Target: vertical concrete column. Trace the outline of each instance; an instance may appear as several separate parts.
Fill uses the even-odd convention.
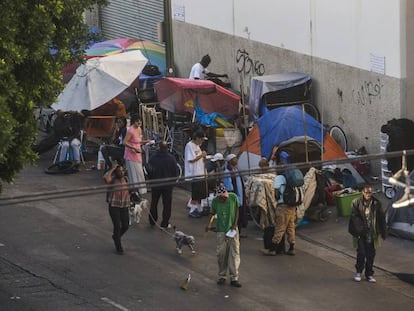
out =
[[[406,44],[405,57],[402,57],[402,65],[405,59],[406,71],[406,75],[405,92],[406,96],[404,96],[404,90],[401,90],[402,110],[401,108],[402,117],[406,117],[409,119],[414,120],[414,1],[406,0],[401,0],[401,17],[403,21],[405,18],[405,30],[402,26],[402,40],[405,40]],[[407,8],[404,11],[404,5]]]

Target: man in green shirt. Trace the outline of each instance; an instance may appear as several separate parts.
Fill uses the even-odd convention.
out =
[[[218,262],[218,274],[219,278],[216,284],[224,285],[226,281],[227,271],[229,272],[230,280],[230,285],[239,288],[241,285],[238,280],[239,274],[238,272],[240,263],[240,250],[239,235],[237,227],[239,211],[239,202],[236,194],[228,192],[222,184],[216,188],[216,196],[212,201],[210,213],[211,213],[209,222],[206,231],[210,231],[212,223],[216,217],[217,246],[216,250]]]

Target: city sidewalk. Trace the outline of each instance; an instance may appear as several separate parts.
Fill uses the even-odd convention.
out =
[[[348,231],[348,227],[349,217],[338,217],[336,206],[330,206],[329,209],[331,213],[330,218],[325,222],[310,222],[296,229],[298,237],[304,241],[318,245],[322,247],[342,254],[349,258],[348,263],[351,272],[355,272],[354,266],[355,262],[356,252],[352,244],[352,238]],[[375,261],[376,273],[384,272],[389,273],[410,284],[414,285],[414,241],[404,239],[389,235],[385,241],[381,240],[381,246],[377,251]],[[382,192],[374,195],[382,202],[383,206],[388,206],[390,200],[385,197]],[[374,189],[380,189],[380,187],[373,185]],[[300,248],[300,241],[297,246]]]

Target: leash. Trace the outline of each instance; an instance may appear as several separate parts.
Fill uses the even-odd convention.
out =
[[[156,227],[172,238],[173,238],[174,235],[172,233],[168,232],[166,228],[161,227],[155,220],[150,212],[150,205],[146,210],[145,212],[151,219]],[[147,201],[149,205],[149,200],[147,200]],[[138,203],[139,205],[142,201],[139,203]],[[175,228],[175,226],[172,227]],[[147,199],[142,199],[145,200]]]

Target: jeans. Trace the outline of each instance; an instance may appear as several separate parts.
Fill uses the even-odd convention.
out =
[[[374,260],[376,253],[375,247],[373,242],[367,242],[364,238],[360,238],[358,239],[357,248],[357,259],[355,267],[357,272],[361,274],[365,267],[365,276],[368,277],[373,275],[374,273],[373,268]]]
[[[61,141],[61,148],[60,152],[59,161],[61,162],[66,160],[67,153],[69,152],[69,148],[72,153],[73,159],[76,163],[80,163],[80,149],[81,143],[79,139],[75,138],[70,141],[66,140]]]
[[[109,212],[113,225],[113,238],[117,249],[121,248],[122,250],[121,242],[121,238],[124,233],[128,230],[129,226],[129,212],[128,208],[123,208],[113,207],[109,206]]]

